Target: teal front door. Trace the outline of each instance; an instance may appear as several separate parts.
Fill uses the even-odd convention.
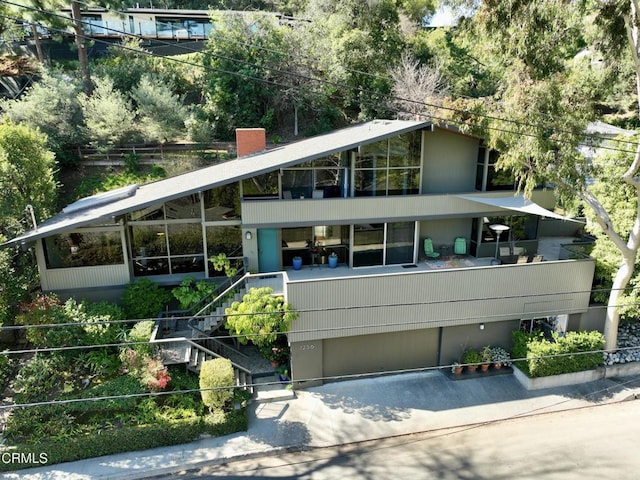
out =
[[[272,272],[280,270],[280,246],[278,240],[278,229],[258,229],[257,233],[258,239],[258,260],[259,272]]]

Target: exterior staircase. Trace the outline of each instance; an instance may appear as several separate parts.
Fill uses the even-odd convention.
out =
[[[234,371],[235,385],[251,392],[255,401],[271,401],[294,397],[293,390],[280,382],[277,375],[264,359],[242,353],[236,344],[232,346],[214,336],[215,332],[224,325],[225,311],[234,301],[241,301],[244,295],[251,286],[251,279],[257,285],[254,277],[241,271],[236,277],[225,282],[210,296],[188,311],[175,311],[163,312],[156,321],[156,326],[152,335],[152,342],[157,345],[164,364],[185,364],[187,369],[195,373],[199,373],[202,363],[213,358],[226,358],[230,360]],[[171,328],[171,333],[162,333],[160,328],[168,323]],[[269,281],[273,284],[273,276],[269,275]]]

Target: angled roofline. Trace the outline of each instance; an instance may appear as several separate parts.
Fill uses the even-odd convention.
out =
[[[263,152],[245,156],[232,160],[140,186],[127,196],[115,196],[112,202],[85,202],[88,206],[84,208],[67,210],[48,219],[36,227],[2,244],[0,248],[4,248],[33,241],[59,233],[106,220],[110,221],[127,213],[241,180],[313,160],[412,131],[429,128],[433,125],[429,121],[375,120],[271,149]]]

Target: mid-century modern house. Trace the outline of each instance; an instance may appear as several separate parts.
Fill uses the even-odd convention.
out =
[[[301,313],[289,332],[293,380],[322,379],[340,375],[450,364],[458,359],[463,349],[491,344],[511,347],[511,332],[544,318],[561,330],[585,328],[583,314],[588,310],[595,261],[562,247],[571,243],[582,225],[553,213],[554,192],[539,188],[529,200],[515,192],[512,177],[493,168],[496,157],[480,139],[424,121],[377,120],[267,150],[264,129],[239,129],[237,159],[145,185],[136,185],[81,200],[6,245],[34,245],[43,289],[81,298],[120,292],[128,282],[147,277],[166,285],[177,284],[185,277],[210,278],[219,275],[206,259],[220,252],[246,265],[252,279],[267,281]]]

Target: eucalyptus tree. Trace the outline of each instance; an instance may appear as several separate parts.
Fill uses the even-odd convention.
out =
[[[312,21],[319,42],[324,42],[329,63],[326,72],[327,80],[340,86],[335,93],[334,100],[348,119],[365,119],[392,115],[387,107],[392,88],[392,81],[387,74],[389,67],[398,63],[405,46],[404,38],[401,31],[399,8],[394,0],[383,0],[367,2],[352,0],[337,2],[322,0],[310,0],[306,15]]]
[[[206,101],[205,109],[215,124],[216,134],[225,139],[231,138],[236,127],[263,127],[269,129],[274,125],[274,99],[277,95],[280,84],[278,72],[286,55],[287,47],[284,41],[283,28],[279,27],[275,16],[268,14],[249,14],[241,15],[230,12],[215,14],[212,20],[216,26],[215,33],[210,36],[204,54],[203,63],[207,71],[207,82],[203,90]]]
[[[622,173],[611,177],[609,181],[628,185],[635,191],[634,222],[630,229],[625,230],[613,220],[606,201],[610,190],[598,191],[590,186],[590,180],[601,172],[578,151],[577,146],[584,141],[586,124],[596,116],[602,87],[602,72],[580,53],[588,46],[594,52],[601,45],[601,53],[611,59],[619,59],[631,52],[635,67],[632,79],[638,86],[637,101],[640,101],[639,19],[636,1],[604,1],[600,2],[540,0],[536,2],[502,0],[483,3],[472,20],[484,35],[484,44],[493,47],[488,51],[499,58],[505,65],[504,75],[492,99],[474,103],[475,113],[482,112],[484,116],[470,116],[468,111],[462,115],[488,138],[489,146],[501,152],[496,168],[512,171],[519,186],[527,195],[538,185],[553,181],[560,198],[578,198],[593,211],[592,218],[619,251],[620,259],[609,296],[605,325],[606,349],[616,349],[620,313],[619,305],[632,274],[640,242],[640,214],[636,203],[640,195],[640,144],[635,148],[636,153],[625,159],[626,167]],[[597,21],[593,23],[595,8]]]

